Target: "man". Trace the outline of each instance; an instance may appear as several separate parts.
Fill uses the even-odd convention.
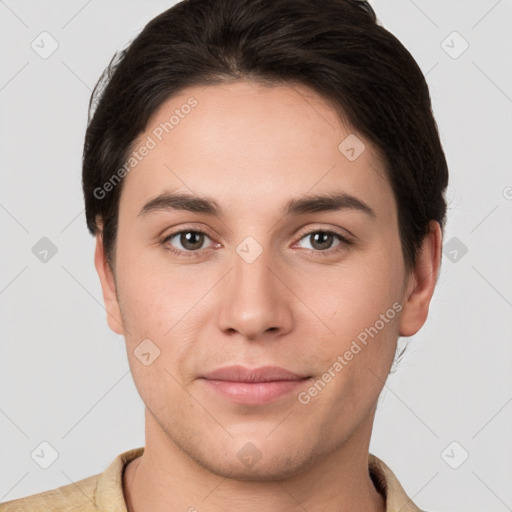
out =
[[[156,17],[115,61],[94,92],[84,149],[83,180],[88,228],[96,237],[95,263],[101,283],[110,329],[125,337],[130,370],[145,407],[146,445],[119,455],[105,472],[61,488],[3,504],[0,510],[219,511],[418,511],[389,467],[368,451],[378,398],[394,359],[398,336],[413,336],[425,323],[439,271],[446,205],[443,197],[448,175],[425,80],[410,54],[391,34],[378,25],[370,5],[354,0],[187,0]]]

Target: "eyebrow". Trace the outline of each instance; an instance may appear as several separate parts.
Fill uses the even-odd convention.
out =
[[[354,196],[343,192],[334,192],[329,194],[308,196],[289,200],[280,212],[281,216],[286,217],[308,213],[348,210],[354,210],[362,212],[376,219],[376,213],[368,204]],[[216,201],[212,198],[184,193],[164,193],[147,202],[140,211],[138,217],[154,212],[173,210],[186,211],[205,214],[220,217],[222,214],[222,210]]]

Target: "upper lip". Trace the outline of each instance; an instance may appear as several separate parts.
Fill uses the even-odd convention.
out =
[[[265,382],[291,380],[299,380],[307,378],[296,374],[283,368],[275,366],[265,366],[252,369],[241,366],[230,366],[214,370],[201,376],[203,378],[211,380],[217,380],[239,382]]]

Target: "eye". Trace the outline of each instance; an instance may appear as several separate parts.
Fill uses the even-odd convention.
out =
[[[177,254],[189,256],[193,256],[195,254],[186,254],[189,253],[200,252],[200,250],[204,249],[203,245],[206,239],[210,238],[207,234],[201,231],[189,229],[185,229],[168,235],[163,239],[161,243],[164,244],[167,249]]]
[[[305,247],[308,249],[317,252],[332,254],[334,252],[341,250],[347,246],[351,245],[352,242],[342,235],[334,231],[328,230],[315,230],[305,234],[300,240],[309,240],[310,247]],[[337,244],[333,246],[333,243],[337,237],[339,241]],[[329,251],[332,247],[334,247],[335,251]]]

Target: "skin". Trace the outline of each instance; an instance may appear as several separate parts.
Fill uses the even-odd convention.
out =
[[[267,87],[242,81],[216,86],[192,87],[167,100],[151,118],[141,142],[192,95],[199,104],[126,176],[120,201],[115,269],[108,266],[103,250],[101,233],[97,235],[95,261],[102,287],[110,329],[125,337],[130,370],[145,407],[145,454],[129,464],[122,479],[128,511],[196,510],[214,512],[235,509],[239,511],[385,511],[385,501],[368,476],[368,450],[377,402],[393,360],[398,336],[412,336],[424,325],[439,270],[442,234],[438,223],[433,221],[414,268],[407,272],[402,256],[395,201],[377,150],[359,134],[367,149],[354,161],[349,161],[337,147],[352,131],[323,98],[305,87],[282,85]],[[238,363],[251,368],[275,364],[317,381],[361,332],[376,322],[396,302],[403,308],[307,405],[299,402],[296,394],[311,387],[311,382],[274,402],[253,406],[238,405],[211,390],[198,377],[206,371]],[[280,210],[288,199],[341,190],[362,200],[375,210],[375,218],[354,209],[282,217]],[[221,217],[170,209],[139,216],[143,204],[165,191],[213,197],[224,211]],[[163,237],[187,229],[207,233],[191,257],[171,253],[166,247],[187,252],[179,235],[162,243]],[[237,254],[236,247],[249,235],[257,241],[263,252],[250,264]],[[146,337],[160,349],[160,355],[146,367],[133,352]],[[344,245],[336,236],[324,249],[311,235],[324,229],[352,236],[352,245]],[[250,441],[262,456],[252,467],[242,463],[236,453]]]

